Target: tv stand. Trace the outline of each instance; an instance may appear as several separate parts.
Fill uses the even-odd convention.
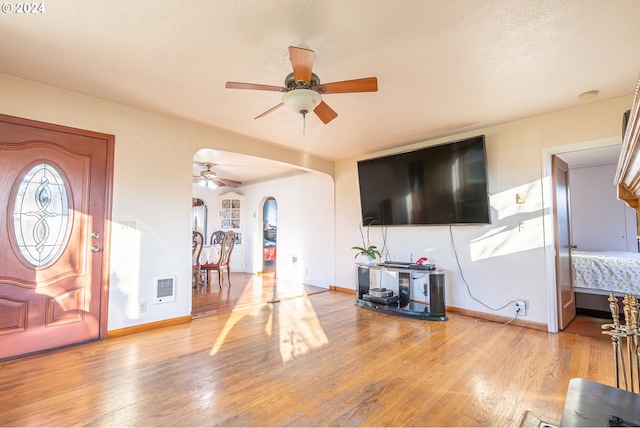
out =
[[[402,267],[383,265],[371,265],[357,264],[357,276],[358,282],[356,292],[356,299],[354,304],[360,307],[382,313],[417,319],[435,321],[448,321],[445,311],[444,293],[445,294],[444,270],[431,270],[417,269],[409,265]],[[371,300],[370,287],[372,271],[391,271],[397,275],[397,299],[388,299],[392,303],[387,304]],[[412,300],[412,288],[414,276],[428,276],[428,283],[424,284],[425,292],[429,297],[429,305]],[[384,299],[372,299],[381,301]]]

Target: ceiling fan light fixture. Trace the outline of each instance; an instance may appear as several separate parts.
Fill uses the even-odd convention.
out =
[[[207,180],[203,180],[200,182],[200,186],[206,189],[214,189],[218,187],[217,184],[213,181]]]
[[[217,174],[214,172],[210,170],[205,170],[207,171],[202,171],[201,174],[206,180],[213,180],[217,178]]]
[[[314,90],[301,88],[292,90],[284,94],[282,100],[283,104],[299,114],[305,115],[309,112],[314,110],[322,100],[321,95]]]
[[[214,165],[210,163],[205,163],[204,165],[207,169],[203,171],[199,172],[204,181],[212,181],[216,179],[217,178],[217,174],[213,171],[212,172],[211,167]]]

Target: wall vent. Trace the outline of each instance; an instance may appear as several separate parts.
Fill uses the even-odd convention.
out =
[[[175,301],[175,276],[166,276],[168,277],[155,278],[155,296],[154,300],[155,304]]]

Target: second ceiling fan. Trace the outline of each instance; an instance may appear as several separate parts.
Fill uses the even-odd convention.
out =
[[[196,162],[196,164],[206,167],[205,170],[200,171],[198,175],[193,176],[193,182],[200,184],[205,188],[214,187],[218,187],[229,186],[236,187],[242,184],[240,181],[232,180],[220,177],[213,171],[210,169],[215,165],[212,163],[200,162]]]
[[[285,78],[285,86],[279,86],[234,82],[227,82],[225,87],[232,89],[245,89],[284,92],[281,103],[259,115],[255,119],[263,117],[284,105],[305,116],[308,112],[313,111],[325,125],[339,115],[322,100],[322,94],[328,94],[362,92],[377,92],[377,77],[372,77],[322,84],[317,75],[312,72],[312,68],[314,60],[314,51],[307,49],[291,46],[289,48],[290,58],[294,71]]]

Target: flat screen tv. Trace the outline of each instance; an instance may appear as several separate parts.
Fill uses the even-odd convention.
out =
[[[490,212],[487,185],[487,173],[484,135],[394,155],[358,161],[358,173],[363,224],[385,226],[406,225],[490,224]]]

